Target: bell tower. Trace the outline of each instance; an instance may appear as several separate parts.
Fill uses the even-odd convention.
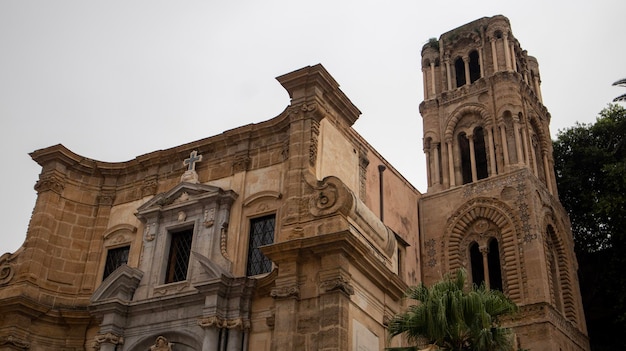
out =
[[[479,19],[429,40],[422,50],[421,62],[424,86],[424,99],[419,108],[423,118],[424,150],[427,162],[428,188],[420,203],[421,243],[423,280],[427,285],[439,280],[447,272],[465,268],[472,283],[484,284],[490,288],[501,290],[520,306],[520,313],[506,322],[515,329],[519,348],[538,350],[589,350],[587,335],[577,276],[577,267],[569,219],[559,201],[554,173],[551,139],[549,129],[550,115],[543,103],[540,88],[540,77],[537,60],[526,53],[512,34],[509,19],[499,15]]]

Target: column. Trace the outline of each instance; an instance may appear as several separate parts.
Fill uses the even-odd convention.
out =
[[[474,145],[473,134],[468,134],[467,137],[469,141],[470,153],[470,159],[472,178],[472,182],[476,181],[477,179],[477,173],[476,166],[475,153],[474,149],[475,149]]]
[[[542,98],[540,87],[540,81],[538,76],[536,75],[535,74],[533,83],[535,86],[535,90],[539,101],[543,103]]]
[[[489,152],[488,150],[490,160],[489,175],[490,177],[497,174],[497,168],[495,156],[495,151],[493,139],[493,128],[494,127],[490,126],[486,128],[487,130],[488,144]]]
[[[525,162],[527,165],[531,165],[533,168],[533,173],[534,171],[535,176],[538,176],[537,166],[537,158],[535,152],[535,148],[531,145],[529,144],[525,128],[522,132],[523,145],[525,153]],[[529,158],[531,154],[532,152],[533,163],[532,165]],[[530,151],[529,149],[529,145],[530,145]]]
[[[485,282],[485,285],[488,291],[490,288],[490,282],[489,271],[488,258],[489,248],[487,247],[481,247],[480,250],[483,260],[483,266]]]
[[[452,84],[451,75],[449,58],[446,57],[445,62],[446,72],[447,84],[447,88],[448,90],[452,90]]]
[[[439,154],[440,143],[434,143],[434,163],[435,167],[434,174],[434,179],[433,184],[440,184],[441,175],[440,170],[440,165]],[[433,150],[433,148],[431,148],[431,153]]]
[[[517,71],[516,54],[515,55],[514,44],[512,43],[510,43],[510,50],[512,62],[511,63],[512,65],[512,69],[515,71]]]
[[[508,36],[507,34],[503,34],[503,45],[504,43],[505,58],[506,68],[509,72],[511,69],[511,56],[509,48],[508,40]]]
[[[423,77],[423,84],[424,100],[428,100],[428,93],[427,78],[427,74],[425,69],[423,67],[422,71]]]
[[[551,174],[549,164],[547,152],[544,150],[542,153],[543,158],[544,170],[546,182],[548,189],[551,194],[554,194],[552,186]]]
[[[234,327],[229,329],[227,346],[226,351],[241,351],[242,339],[242,332],[241,328],[237,327]]]
[[[508,150],[508,146],[507,142],[505,125],[503,124],[501,125],[500,126],[500,132],[502,145],[504,160],[505,166],[508,166],[510,163]]]
[[[455,179],[453,155],[452,140],[450,139],[451,140],[446,140],[447,147],[448,161],[449,171],[450,187],[456,186],[455,185]]]
[[[494,69],[494,73],[498,71],[498,62],[496,46],[496,39],[492,37],[490,40],[492,55],[493,65]]]
[[[520,138],[519,133],[519,125],[516,119],[513,120],[514,128],[514,138],[516,146],[517,158],[517,163],[520,164],[524,163],[523,157],[524,155],[522,152],[522,147]]]
[[[431,161],[430,152],[431,148],[424,148],[424,152],[426,157],[426,162],[427,168],[426,166],[427,174],[427,184],[429,188],[433,183],[432,180],[432,174],[431,176],[432,171],[431,166]]]
[[[483,78],[484,76],[484,70],[483,51],[483,46],[481,46],[479,50],[478,50],[480,71],[480,77]]]
[[[469,60],[469,56],[465,56],[462,58],[464,63],[465,76],[466,84],[468,85],[471,83],[470,78]]]
[[[430,63],[431,81],[431,92],[433,97],[437,96],[436,95],[435,70],[435,63],[433,62]]]
[[[202,350],[203,351],[214,351],[218,349],[219,335],[219,329],[218,329],[214,327],[204,327],[205,334],[203,339]]]

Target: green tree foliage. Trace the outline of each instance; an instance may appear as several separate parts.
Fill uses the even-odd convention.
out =
[[[581,290],[591,342],[593,350],[622,348],[626,346],[616,335],[626,329],[626,276],[623,272],[626,266],[626,108],[616,104],[611,104],[601,112],[594,124],[577,124],[570,128],[560,131],[554,145],[555,168],[560,199],[570,216],[579,266],[579,274]]]
[[[388,331],[392,337],[403,334],[411,344],[423,343],[434,344],[442,350],[478,350],[512,350],[512,334],[510,330],[500,326],[499,317],[513,313],[517,310],[517,306],[499,291],[487,289],[483,286],[466,289],[466,274],[465,270],[460,270],[454,275],[448,275],[441,281],[429,287],[421,284],[408,290],[407,295],[410,299],[416,300],[417,304],[410,306],[406,311],[395,316],[389,324]],[[391,348],[389,350],[409,350],[417,348]]]

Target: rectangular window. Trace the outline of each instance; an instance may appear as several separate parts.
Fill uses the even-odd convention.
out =
[[[107,255],[103,277],[103,281],[105,279],[119,267],[124,264],[127,264],[128,260],[130,246],[126,246],[122,247],[107,250]]]
[[[272,268],[272,262],[260,251],[259,247],[273,243],[274,239],[275,215],[274,214],[266,216],[252,219],[250,222],[249,245],[248,251],[247,272],[247,277],[270,272]]]
[[[191,250],[191,246],[193,235],[193,228],[178,232],[171,233],[171,240],[165,282],[167,284],[186,280]]]

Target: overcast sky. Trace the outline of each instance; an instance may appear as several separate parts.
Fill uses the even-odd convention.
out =
[[[610,85],[619,78],[626,78],[626,44],[623,37],[626,0],[567,1],[349,1],[113,1],[0,0],[0,155],[3,167],[0,173],[1,212],[3,227],[0,236],[0,252],[14,252],[24,240],[36,195],[33,187],[41,170],[27,153],[60,143],[81,156],[108,162],[125,161],[155,150],[168,148],[217,134],[240,125],[263,121],[278,115],[289,103],[288,95],[274,77],[321,62],[362,113],[354,128],[421,191],[426,192],[421,121],[417,107],[423,98],[419,50],[427,40],[478,18],[500,14],[509,17],[514,35],[529,54],[539,59],[544,103],[552,114],[551,135],[578,122],[592,122],[603,107],[625,90]]]

